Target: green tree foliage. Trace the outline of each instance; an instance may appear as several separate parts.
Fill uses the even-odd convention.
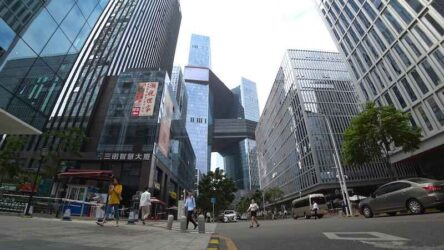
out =
[[[87,136],[85,134],[81,129],[77,128],[72,128],[67,130],[51,130],[47,131],[43,134],[43,138],[47,140],[53,140],[55,146],[48,149],[48,155],[46,158],[42,174],[45,176],[43,177],[51,178],[59,172],[60,162],[66,154],[71,154],[77,156],[79,156],[82,144],[87,140]]]
[[[227,208],[235,198],[234,192],[236,192],[235,183],[231,179],[226,177],[223,171],[218,168],[213,172],[211,171],[206,174],[199,183],[198,187],[199,189],[199,195],[196,200],[197,206],[205,212],[212,211],[211,197],[216,197],[215,212],[217,212]]]
[[[265,199],[268,203],[272,203],[279,200],[283,197],[284,193],[279,187],[274,187],[265,191]]]
[[[361,164],[377,158],[384,158],[389,163],[389,152],[396,148],[400,148],[407,152],[416,150],[420,142],[421,132],[419,128],[414,128],[410,125],[408,115],[399,111],[392,106],[377,107],[374,103],[367,103],[363,112],[354,118],[344,134],[344,140],[342,146],[342,155],[344,162],[349,165],[356,164]]]
[[[11,136],[7,136],[5,144],[0,151],[0,181],[4,178],[12,178],[16,177],[19,173],[21,168],[19,164],[20,162],[19,158],[20,152],[24,146],[24,142],[23,138],[13,135],[9,135]]]

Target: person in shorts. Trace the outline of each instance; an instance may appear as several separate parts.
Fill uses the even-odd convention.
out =
[[[250,228],[253,228],[255,222],[256,226],[257,227],[259,227],[260,226],[258,222],[256,216],[257,218],[257,212],[259,209],[259,207],[256,202],[252,199],[249,207],[247,211],[248,212],[250,212],[251,219],[251,223]]]
[[[102,222],[95,222],[99,225],[103,227],[106,222],[107,217],[108,219],[108,215],[113,209],[114,217],[114,218],[116,222],[116,226],[120,225],[119,224],[119,208],[120,202],[122,199],[122,189],[123,189],[121,184],[119,184],[117,177],[113,177],[113,179],[112,183],[109,187],[108,192],[109,199],[108,200],[108,205],[106,209],[105,210],[105,216]]]

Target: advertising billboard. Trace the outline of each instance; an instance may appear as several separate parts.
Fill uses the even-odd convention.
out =
[[[172,121],[173,111],[173,103],[170,95],[168,90],[166,90],[165,93],[163,102],[162,111],[161,110],[162,116],[160,122],[159,143],[158,143],[160,151],[167,157],[169,156],[170,139],[171,119]]]
[[[138,84],[133,106],[131,113],[132,116],[135,117],[152,116],[154,112],[155,103],[157,95],[158,82],[142,82]]]

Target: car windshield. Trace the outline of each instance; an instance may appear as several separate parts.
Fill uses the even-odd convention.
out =
[[[435,180],[424,178],[413,178],[409,179],[406,180],[413,182],[420,184],[429,183],[429,182],[433,182]]]

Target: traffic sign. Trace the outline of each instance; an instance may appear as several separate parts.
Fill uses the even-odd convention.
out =
[[[211,203],[214,204],[216,204],[216,198],[214,197],[211,198]]]

